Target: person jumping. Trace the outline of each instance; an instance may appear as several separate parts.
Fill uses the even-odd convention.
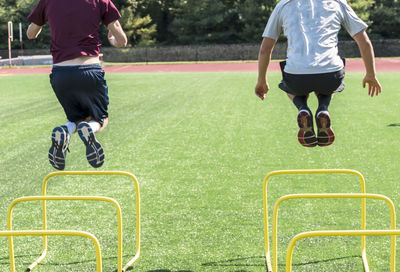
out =
[[[49,23],[51,34],[51,45],[50,49],[53,59],[53,65],[50,77],[50,82],[57,98],[64,110],[68,121],[65,125],[54,127],[51,136],[51,145],[48,155],[50,164],[58,170],[63,170],[65,166],[65,161],[71,135],[76,131],[86,147],[86,156],[90,165],[96,168],[102,166],[104,162],[104,151],[101,144],[96,140],[95,133],[103,130],[108,125],[108,114],[107,110],[109,102],[108,93],[108,88],[100,62],[99,55],[101,43],[99,39],[99,33],[100,23],[104,24],[109,30],[108,39],[113,46],[123,47],[127,45],[127,38],[118,20],[122,16],[111,0],[93,0],[89,1],[81,0],[40,0],[28,17],[30,24],[27,31],[28,39],[34,39],[38,37],[45,23]]]
[[[258,79],[255,89],[255,94],[263,101],[269,89],[267,77],[267,69],[271,59],[272,50],[282,31],[288,40],[287,57],[286,61],[281,62],[282,78],[279,88],[286,92],[298,110],[297,121],[299,127],[298,140],[304,147],[327,146],[333,143],[335,135],[331,125],[330,114],[328,110],[333,94],[344,90],[345,62],[338,54],[338,34],[342,25],[356,42],[360,51],[366,71],[363,81],[363,87],[368,86],[368,94],[372,97],[381,93],[381,86],[376,76],[373,46],[366,32],[367,26],[356,14],[345,0],[282,0],[275,7],[269,19],[264,31],[258,59]],[[319,104],[315,114],[317,129],[317,135],[314,130],[312,113],[307,104],[307,100],[311,92],[315,92]]]

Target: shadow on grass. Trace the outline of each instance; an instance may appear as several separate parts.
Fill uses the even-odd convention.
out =
[[[265,257],[263,256],[252,256],[250,257],[244,257],[231,259],[213,262],[205,263],[202,264],[202,266],[212,266],[239,267],[266,267],[265,261]],[[253,261],[251,262],[253,263],[248,263],[249,260]],[[257,259],[258,260],[260,261],[258,263]]]
[[[295,266],[300,267],[302,266],[316,264],[325,263],[342,260],[354,258],[357,258],[362,259],[361,256],[355,255],[354,256],[350,256],[334,258],[329,259],[319,260],[307,262],[302,263],[292,264],[292,266],[297,267]],[[284,264],[279,264],[279,266],[283,267],[287,266]]]
[[[390,127],[400,127],[400,123],[394,123],[392,124],[387,125]]]
[[[264,256],[253,256],[251,257],[244,257],[238,258],[219,261],[206,263],[203,263],[202,266],[209,266],[232,267],[265,267],[267,270],[266,260]],[[293,264],[294,267],[299,267],[307,265],[326,263],[336,261],[354,258],[362,258],[355,254],[354,256],[350,256],[334,258],[321,260],[312,261],[308,262]],[[237,272],[247,272],[247,270],[238,270]],[[279,267],[285,267],[285,264],[279,264]],[[248,263],[251,259],[252,263]],[[165,272],[161,271],[159,272]],[[170,271],[165,271],[166,272]]]
[[[93,259],[91,260],[83,260],[74,262],[62,263],[52,262],[48,262],[44,264],[38,264],[41,266],[48,266],[69,265],[73,265],[87,263],[93,263],[97,262]],[[14,257],[16,258],[14,259],[28,258],[32,258],[32,261],[28,262],[23,262],[22,264],[27,266],[31,264],[33,260],[40,256],[38,255],[19,255]],[[149,270],[146,272],[195,272],[191,270],[180,270],[178,271],[174,270],[174,271],[167,269],[157,269],[155,270]],[[9,258],[8,256],[6,257],[0,257],[0,265],[9,265]],[[103,262],[105,260],[110,260],[115,259],[113,260],[117,261],[117,257],[105,257],[107,258],[102,258]],[[131,266],[125,271],[129,271],[134,270],[134,266]],[[127,255],[123,256],[124,257],[131,257],[133,256]],[[117,269],[116,269],[112,272],[116,272],[119,270]]]
[[[87,263],[93,263],[97,262],[93,259],[89,260],[83,260],[74,262],[62,263],[52,262],[48,262],[44,264],[39,264],[39,266],[48,266],[69,265],[73,265]],[[23,258],[32,258],[32,261],[28,262],[22,262],[22,264],[27,266],[31,264],[33,260],[39,257],[39,255],[17,255],[19,256],[15,256],[15,260]],[[195,272],[191,270],[180,270],[178,271],[174,270],[174,271],[167,269],[157,269],[155,270],[149,270],[146,272]],[[0,265],[9,265],[9,258],[8,256],[6,257],[0,257]],[[117,257],[107,257],[101,259],[104,260],[102,261],[107,260],[115,259],[115,261],[117,261]],[[134,270],[134,266],[130,266],[126,271],[129,271]],[[123,256],[124,257],[131,257],[133,256],[127,255]],[[116,272],[119,270],[117,269],[116,269],[112,272]]]

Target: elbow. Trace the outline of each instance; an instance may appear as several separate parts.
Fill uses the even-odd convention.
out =
[[[31,40],[36,38],[36,35],[34,35],[29,32],[26,33],[28,39]]]
[[[265,56],[271,55],[272,51],[272,50],[271,48],[267,48],[263,47],[261,48],[260,49],[259,54]]]
[[[274,46],[276,41],[270,38],[264,38],[259,51],[259,55],[262,56],[271,56]]]
[[[262,57],[270,57],[272,54],[272,48],[266,47],[261,47],[259,52],[259,56]]]
[[[28,28],[27,32],[26,33],[27,37],[29,40],[36,39],[39,35],[41,32],[41,28],[37,29]]]
[[[125,41],[126,42],[121,42],[117,43],[117,47],[126,47],[127,46],[127,42]]]
[[[110,39],[109,40],[111,44],[112,45],[116,47],[126,47],[127,45],[127,38],[124,34],[124,36],[116,37],[114,37]]]
[[[126,47],[127,45],[127,38],[125,34],[120,40],[118,43],[118,46],[121,47]]]

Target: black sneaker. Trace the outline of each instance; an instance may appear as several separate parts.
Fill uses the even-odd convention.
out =
[[[97,168],[102,166],[104,162],[104,152],[102,147],[100,143],[96,140],[95,135],[92,130],[90,126],[87,122],[82,122],[78,125],[78,129],[77,129],[79,136],[85,145],[86,147],[86,156],[89,163],[92,167]]]
[[[327,146],[332,144],[335,139],[335,136],[333,131],[331,127],[331,123],[330,116],[328,111],[321,111],[316,114],[316,122],[318,130],[317,138],[318,140],[318,145],[321,146]]]
[[[66,126],[58,126],[53,129],[52,134],[52,144],[49,150],[48,156],[50,164],[56,169],[59,170],[63,170],[65,167],[65,163],[66,153],[67,149],[69,151],[68,147],[70,139],[70,134],[69,136],[68,130]]]
[[[300,110],[297,117],[297,120],[299,128],[298,136],[298,140],[303,146],[308,147],[314,147],[316,146],[318,142],[314,131],[313,124],[313,119],[311,113],[307,110]]]

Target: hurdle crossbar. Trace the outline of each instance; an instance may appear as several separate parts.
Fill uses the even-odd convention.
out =
[[[8,230],[6,231],[0,231],[0,236],[6,236],[10,237],[19,236],[77,236],[84,237],[90,239],[93,243],[95,248],[96,254],[96,272],[102,272],[102,261],[100,244],[95,236],[88,232],[81,231],[65,230]],[[13,248],[10,252],[10,258],[11,272],[15,272],[15,262],[14,251]]]
[[[42,185],[42,196],[45,196],[47,192],[47,185],[50,178],[57,176],[65,176],[88,175],[97,175],[124,176],[128,177],[133,180],[136,194],[136,251],[134,257],[130,259],[126,265],[122,268],[122,272],[125,272],[140,256],[140,241],[141,243],[140,234],[141,230],[140,225],[140,194],[139,183],[136,177],[132,174],[128,172],[122,171],[60,171],[49,173],[44,179]],[[47,253],[47,249],[48,245],[46,235],[43,238],[43,247],[41,256],[33,263],[28,267],[33,268],[44,259]],[[47,225],[47,217],[46,202],[44,199],[42,203],[43,210],[42,217],[44,229]]]
[[[122,271],[122,243],[123,245],[122,236],[122,212],[120,206],[117,201],[109,197],[95,196],[29,196],[27,197],[21,197],[16,199],[12,201],[8,209],[7,218],[7,222],[8,230],[12,231],[12,221],[13,209],[18,203],[32,201],[58,200],[66,200],[97,201],[102,201],[112,203],[116,208],[117,213],[118,245],[117,260],[118,258],[118,271]],[[10,258],[14,255],[13,248],[13,240],[11,235],[9,238],[10,262],[13,267],[13,263]],[[39,262],[35,262],[27,268],[27,271],[31,271]],[[43,230],[47,230],[47,226],[43,226]]]
[[[310,174],[348,174],[355,175],[359,178],[361,185],[361,193],[366,193],[366,189],[365,180],[362,174],[356,170],[346,169],[299,169],[297,170],[280,170],[269,172],[264,179],[263,184],[263,201],[264,223],[265,252],[266,259],[268,272],[277,272],[272,270],[271,256],[270,258],[271,252],[269,240],[268,208],[267,195],[267,188],[268,182],[271,177],[279,175]],[[369,267],[367,258],[366,253],[366,242],[365,237],[361,237],[361,254],[363,261],[365,271],[369,272]],[[362,229],[366,229],[366,199],[361,199],[362,204],[361,209],[361,215]]]
[[[296,235],[290,242],[288,246],[286,257],[286,272],[292,272],[292,259],[294,247],[297,242],[302,239],[311,237],[328,236],[359,236],[363,237],[368,236],[390,236],[388,235],[395,236],[400,235],[400,230],[335,230],[337,231],[331,230],[325,231],[316,231],[304,232]],[[395,263],[391,261],[390,268],[390,272],[395,272]],[[391,246],[391,255],[395,255],[395,247]]]
[[[278,213],[280,205],[285,201],[289,200],[298,199],[356,199],[354,198],[363,199],[373,199],[385,201],[389,207],[391,219],[390,228],[395,231],[396,227],[396,218],[395,207],[392,201],[386,196],[377,194],[347,193],[337,194],[339,193],[331,193],[327,194],[294,194],[282,196],[275,204],[273,214],[273,227],[272,231],[273,255],[273,267],[274,271],[278,271]],[[391,255],[391,262],[395,267],[395,262],[396,236],[391,236],[391,252],[393,252]]]

